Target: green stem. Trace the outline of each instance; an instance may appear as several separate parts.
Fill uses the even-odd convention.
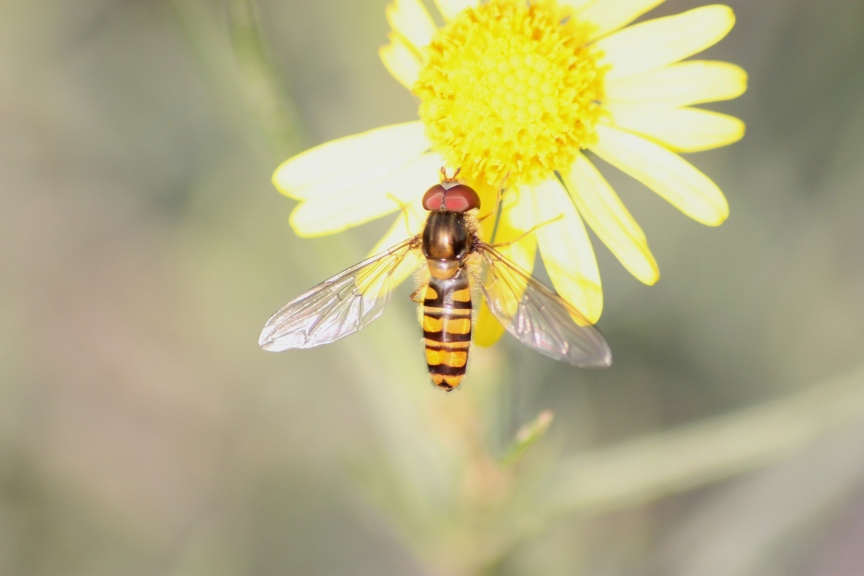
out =
[[[575,512],[600,513],[640,504],[731,477],[775,462],[798,453],[821,438],[840,428],[864,424],[864,365],[849,373],[778,400],[666,432],[658,433],[612,447],[571,457],[559,465],[551,484],[536,503],[551,516]]]
[[[226,8],[232,43],[240,72],[243,77],[246,95],[252,106],[261,129],[274,153],[282,159],[300,151],[302,139],[300,135],[297,109],[290,97],[286,79],[277,71],[271,59],[262,35],[255,0],[227,0]]]

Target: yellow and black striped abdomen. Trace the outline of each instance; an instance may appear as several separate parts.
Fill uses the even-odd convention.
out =
[[[465,374],[471,338],[472,306],[469,282],[466,274],[460,270],[453,278],[447,279],[430,278],[425,295],[422,323],[428,369],[433,382],[438,386],[448,391],[458,387]]]

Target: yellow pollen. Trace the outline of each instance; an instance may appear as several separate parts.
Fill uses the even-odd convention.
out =
[[[596,143],[595,125],[602,111],[604,69],[599,65],[600,51],[586,43],[591,24],[578,21],[554,0],[492,0],[473,8],[467,9],[437,32],[424,54],[425,61],[412,92],[420,99],[419,113],[434,149],[444,156],[450,166],[458,166],[474,180],[497,188],[507,175],[508,183],[532,184],[547,179],[553,170],[568,170],[580,149]]]

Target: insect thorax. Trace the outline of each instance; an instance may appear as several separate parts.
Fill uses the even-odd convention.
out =
[[[472,236],[464,213],[444,211],[434,211],[429,214],[422,236],[423,254],[427,259],[444,260],[455,260],[460,261],[470,253]]]

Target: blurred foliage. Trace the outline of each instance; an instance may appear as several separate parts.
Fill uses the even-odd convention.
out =
[[[300,241],[286,225],[292,203],[272,190],[269,174],[286,155],[332,138],[414,117],[414,103],[376,60],[387,33],[382,1],[126,0],[9,0],[0,6],[0,246],[0,573],[17,575],[468,574],[783,576],[864,574],[864,345],[864,195],[863,4],[842,2],[732,1],[739,24],[707,57],[740,63],[752,76],[744,98],[715,107],[747,120],[749,133],[742,143],[694,159],[727,192],[733,216],[718,230],[702,228],[613,170],[606,174],[643,227],[662,266],[660,284],[648,289],[629,276],[597,242],[607,305],[601,324],[616,354],[612,370],[579,372],[508,342],[475,353],[463,390],[444,396],[426,379],[414,305],[405,286],[386,315],[361,334],[324,348],[272,356],[256,349],[257,333],[269,313],[302,290],[360,259],[389,223],[377,222],[336,237]],[[669,0],[650,16],[680,12],[695,3]]]

